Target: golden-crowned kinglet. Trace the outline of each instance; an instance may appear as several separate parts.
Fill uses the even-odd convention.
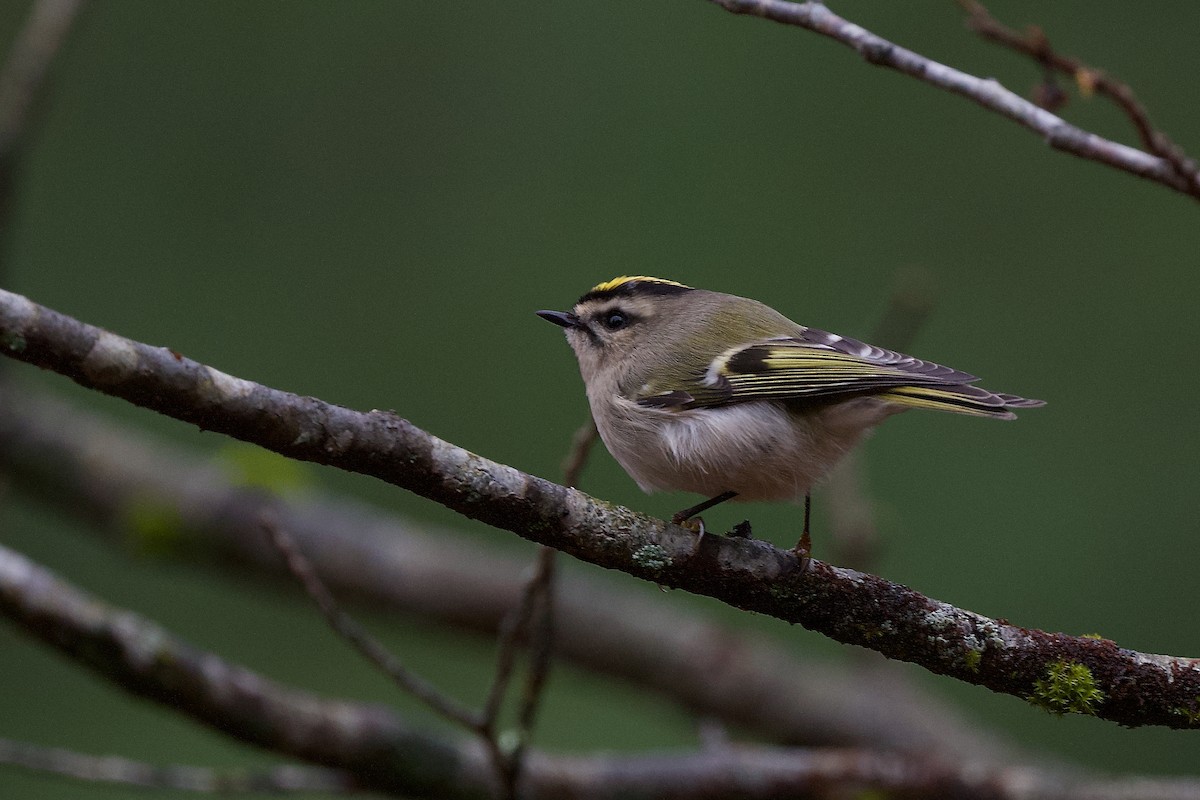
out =
[[[539,316],[563,327],[578,360],[595,424],[608,450],[644,491],[683,490],[711,498],[672,517],[678,525],[725,499],[772,500],[808,498],[811,489],[869,430],[891,415],[910,408],[925,408],[998,419],[1015,419],[1012,409],[1041,406],[1044,402],[990,391],[972,385],[976,376],[796,323],[758,301],[646,276],[622,276],[595,286],[582,296],[570,312],[538,311]],[[807,501],[804,532],[796,550],[803,558],[809,550]]]

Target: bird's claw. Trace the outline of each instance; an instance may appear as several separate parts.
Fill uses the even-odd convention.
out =
[[[800,539],[791,551],[799,561],[799,567],[801,574],[808,571],[811,561],[811,539],[808,529],[803,531]]]

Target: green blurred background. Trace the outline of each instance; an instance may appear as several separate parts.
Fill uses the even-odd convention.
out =
[[[59,62],[42,126],[23,164],[2,285],[78,318],[185,354],[239,376],[360,409],[391,408],[439,437],[550,479],[587,408],[573,358],[559,333],[531,311],[567,307],[592,284],[622,273],[646,273],[765,300],[800,322],[865,337],[883,313],[898,272],[922,271],[936,288],[937,309],[910,351],[984,376],[986,386],[1048,400],[1013,425],[916,412],[890,422],[867,444],[865,460],[884,545],[877,571],[934,597],[1024,626],[1103,635],[1133,649],[1184,656],[1200,652],[1195,615],[1198,425],[1191,411],[1200,228],[1194,199],[1049,149],[1034,135],[961,99],[864,62],[848,49],[808,32],[728,14],[701,0],[479,3],[125,1],[92,4]],[[273,676],[324,693],[410,705],[326,631],[296,590],[109,549],[64,516],[10,494],[0,513],[0,538],[88,589],[157,619],[187,639]],[[236,766],[265,759],[158,708],[125,696],[5,626],[0,628],[0,736],[160,761]],[[1161,128],[1200,155],[1198,4],[1179,0],[1135,15],[1121,2],[993,3],[1003,21],[1042,24],[1055,44],[1131,82]],[[914,678],[1015,740],[1109,771],[1196,773],[1197,734],[1053,718],[1021,702],[906,668]],[[633,688],[564,668],[555,673],[537,744],[560,752],[695,745],[694,720]],[[841,2],[833,9],[902,45],[1025,93],[1040,77],[1032,64],[973,37],[952,2]],[[491,643],[408,620],[372,618],[372,627],[453,692],[478,699],[491,669]],[[313,479],[413,517],[451,524],[486,545],[532,553],[531,546],[385,485],[312,467]],[[14,364],[10,372],[194,448],[217,450],[225,440],[82,391],[63,379]],[[647,585],[638,590],[772,634],[801,657],[846,658],[847,649],[802,630]],[[590,493],[664,516],[693,498],[645,495],[600,451],[583,478]],[[753,517],[756,533],[790,545],[800,519],[794,506],[763,505],[710,511],[711,526]],[[126,790],[82,787],[0,769],[0,795],[119,798]],[[1128,142],[1131,126],[1104,100],[1081,100],[1071,91],[1068,119]],[[0,42],[11,42],[29,2],[0,4]]]

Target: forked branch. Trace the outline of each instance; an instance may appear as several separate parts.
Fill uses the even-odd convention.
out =
[[[892,69],[944,90],[964,97],[1039,134],[1051,147],[1090,160],[1154,181],[1200,200],[1200,179],[1193,165],[1181,174],[1180,167],[1191,162],[1172,160],[1118,143],[1082,129],[1010,91],[994,80],[979,78],[935,61],[887,40],[835,14],[819,2],[792,2],[788,0],[708,0],[733,13],[755,16],[783,24],[801,27],[828,37],[853,49],[870,63]]]

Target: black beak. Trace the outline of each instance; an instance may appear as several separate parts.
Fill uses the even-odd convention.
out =
[[[564,328],[574,328],[579,327],[580,323],[579,317],[572,313],[547,310],[540,310],[535,313],[540,317]]]

